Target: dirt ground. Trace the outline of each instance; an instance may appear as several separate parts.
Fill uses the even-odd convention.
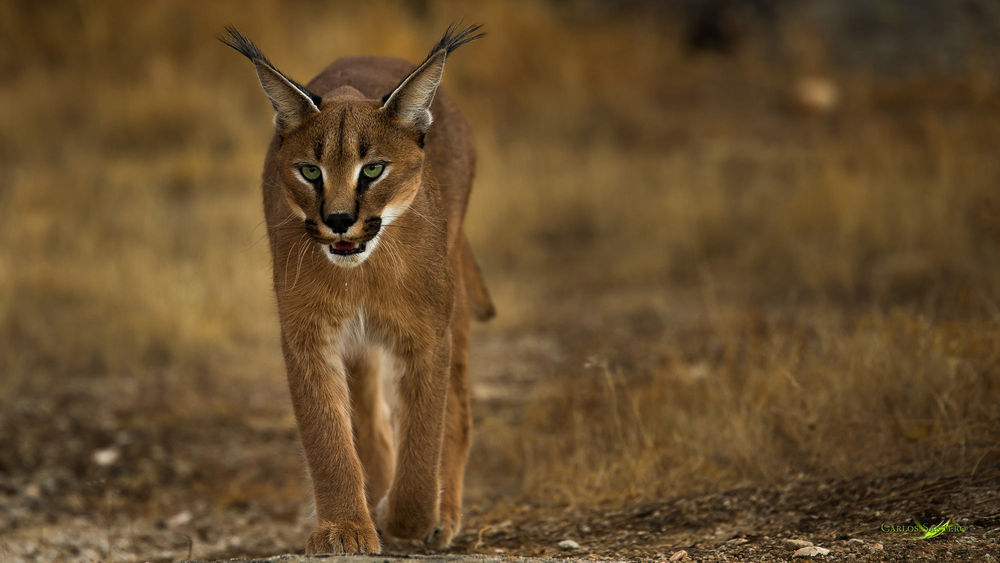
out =
[[[447,554],[611,560],[687,560],[712,561],[786,561],[808,543],[831,550],[821,559],[875,561],[995,560],[1000,548],[1000,469],[984,466],[971,478],[887,470],[822,480],[803,476],[764,484],[745,484],[713,490],[690,490],[677,483],[671,496],[562,503],[523,495],[497,467],[489,450],[496,425],[520,425],[540,379],[575,373],[560,367],[584,361],[583,354],[614,348],[626,356],[644,345],[610,334],[611,341],[578,340],[589,324],[601,321],[623,326],[644,324],[647,340],[668,329],[649,320],[663,316],[671,307],[664,303],[664,310],[648,309],[646,318],[624,306],[596,308],[583,315],[549,314],[549,326],[512,330],[500,323],[478,327],[473,350],[475,412],[479,429],[470,464],[465,526]],[[0,486],[4,510],[0,514],[2,561],[160,561],[262,557],[300,552],[312,524],[307,483],[280,372],[257,383],[240,405],[220,396],[225,406],[212,412],[165,412],[149,403],[149,392],[127,381],[109,380],[62,387],[53,393],[27,395],[0,413],[0,437],[5,445]],[[920,541],[918,532],[883,532],[883,525],[912,526],[914,517],[931,526],[942,514],[963,529]],[[387,541],[387,554],[433,554],[417,543]],[[595,303],[637,301],[634,292],[606,301],[588,295]],[[684,319],[682,301],[678,300],[673,319]],[[38,468],[29,472],[17,470],[30,461]],[[564,540],[573,540],[579,547],[559,547]],[[110,411],[94,405],[115,404]]]

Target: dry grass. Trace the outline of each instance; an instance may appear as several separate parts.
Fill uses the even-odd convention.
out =
[[[1000,112],[996,57],[972,58],[963,66],[890,76],[824,63],[833,56],[794,33],[777,32],[780,65],[752,45],[732,58],[686,57],[677,45],[677,30],[661,18],[583,10],[567,16],[539,1],[497,2],[474,7],[444,0],[401,9],[396,3],[295,3],[288,13],[279,2],[151,3],[4,3],[0,14],[0,405],[28,399],[50,410],[49,397],[80,394],[124,424],[189,427],[204,419],[244,420],[273,413],[288,430],[275,316],[257,181],[271,122],[248,64],[213,41],[224,24],[232,22],[252,36],[279,67],[304,82],[336,55],[363,53],[418,57],[455,15],[487,24],[490,36],[456,54],[445,80],[479,135],[480,170],[467,228],[494,289],[501,317],[476,335],[489,341],[545,338],[560,351],[537,363],[528,407],[494,411],[483,405],[471,475],[472,504],[514,495],[544,503],[657,495],[704,486],[805,475],[840,476],[899,468],[969,474],[997,461],[1000,426]],[[806,115],[791,107],[791,86],[800,75],[818,72],[834,75],[845,101],[832,115]],[[11,474],[41,470],[44,456],[5,456],[1,468]],[[200,475],[208,490],[227,475]]]

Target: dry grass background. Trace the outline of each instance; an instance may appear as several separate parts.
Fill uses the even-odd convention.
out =
[[[796,12],[731,56],[691,55],[680,48],[681,22],[647,7],[529,1],[466,3],[443,0],[402,5],[395,2],[5,2],[0,8],[0,434],[0,476],[8,503],[5,535],[39,522],[145,514],[159,519],[202,501],[207,510],[305,496],[284,385],[257,180],[271,125],[269,108],[247,63],[213,40],[231,22],[255,39],[282,70],[304,82],[336,56],[365,53],[419,58],[453,18],[486,23],[490,36],[456,53],[444,79],[476,131],[481,163],[466,228],[494,291],[501,317],[476,331],[475,370],[498,392],[477,398],[477,439],[469,474],[469,509],[497,517],[517,502],[545,505],[649,498],[738,483],[904,471],[971,475],[997,465],[1000,425],[1000,70],[995,49],[970,39],[961,59],[947,66],[912,60],[889,73],[874,65],[842,64],[818,22]],[[813,114],[795,106],[794,82],[812,74],[831,78],[840,88],[841,104],[831,113]],[[124,454],[116,468],[96,467],[90,453],[112,445]],[[14,510],[13,499],[34,484],[40,504],[27,513]]]

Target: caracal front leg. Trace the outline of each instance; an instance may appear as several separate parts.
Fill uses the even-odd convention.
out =
[[[366,496],[370,513],[374,515],[375,507],[390,487],[394,466],[393,434],[389,411],[382,392],[382,370],[389,369],[382,360],[382,354],[378,349],[369,348],[347,363],[352,407],[352,418],[356,449],[364,470]]]
[[[306,553],[380,553],[381,546],[365,500],[364,482],[361,464],[354,446],[347,381],[343,361],[339,358],[325,356],[331,353],[322,336],[326,327],[317,322],[303,321],[296,323],[285,323],[282,337],[290,390],[300,435],[313,484],[318,527],[307,540]]]
[[[376,517],[380,530],[394,537],[409,539],[424,538],[438,522],[440,495],[440,464],[451,345],[450,329],[429,350],[414,346],[408,346],[412,356],[400,358],[400,364],[403,370],[397,384],[398,415],[396,469],[389,492],[378,504]]]

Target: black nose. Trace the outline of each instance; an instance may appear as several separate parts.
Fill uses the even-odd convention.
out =
[[[354,223],[356,219],[353,215],[346,213],[331,213],[325,218],[324,223],[329,226],[334,233],[341,234],[346,232]]]

